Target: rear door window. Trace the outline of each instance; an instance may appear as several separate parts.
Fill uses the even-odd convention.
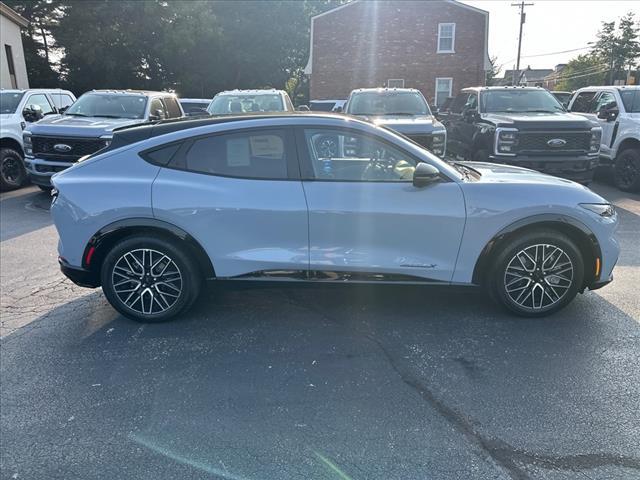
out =
[[[244,132],[214,135],[196,139],[179,162],[181,167],[189,171],[214,175],[252,179],[270,179],[279,180],[288,178],[289,164],[298,160],[293,157],[292,143],[286,131],[279,129],[261,129]]]
[[[168,118],[179,118],[183,116],[183,114],[178,103],[177,99],[174,97],[164,97],[164,101],[168,114]]]

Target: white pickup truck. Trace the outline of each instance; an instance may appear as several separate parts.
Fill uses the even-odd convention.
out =
[[[23,131],[29,123],[37,121],[47,114],[53,114],[62,112],[72,104],[76,98],[70,91],[57,89],[41,89],[11,90],[1,89],[0,94],[0,190],[10,190],[18,188],[27,181],[27,174],[24,164]]]
[[[579,89],[573,95],[568,107],[569,111],[585,116],[602,127],[602,134],[600,156],[600,165],[607,165],[613,167],[616,186],[624,191],[640,191],[640,86],[598,86]]]

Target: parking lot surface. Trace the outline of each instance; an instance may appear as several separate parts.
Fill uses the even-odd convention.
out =
[[[580,296],[562,312],[544,319],[518,319],[495,306],[474,289],[427,289],[423,287],[322,285],[209,286],[193,310],[176,322],[146,326],[124,319],[109,306],[100,291],[78,288],[62,277],[56,262],[57,236],[48,211],[49,197],[32,187],[1,195],[1,442],[0,477],[9,479],[204,478],[239,480],[278,479],[636,479],[640,471],[640,198],[598,183],[592,188],[616,204],[621,219],[619,234],[622,252],[612,285]]]

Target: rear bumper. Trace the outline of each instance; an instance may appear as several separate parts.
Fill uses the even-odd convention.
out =
[[[82,268],[70,266],[64,259],[60,258],[58,260],[62,273],[74,283],[77,285],[84,287],[93,288],[100,286],[100,281],[97,275],[93,272]]]
[[[489,161],[496,163],[500,163],[527,168],[582,183],[587,183],[592,181],[595,170],[599,163],[598,156],[563,157],[563,156],[554,157],[540,156],[523,156],[507,157],[496,155],[490,155]]]

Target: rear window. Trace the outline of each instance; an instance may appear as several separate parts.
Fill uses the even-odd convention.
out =
[[[244,113],[277,112],[286,111],[281,94],[259,94],[257,95],[243,94],[236,95],[228,94],[217,95],[207,109],[210,114],[217,115],[239,114]]]

